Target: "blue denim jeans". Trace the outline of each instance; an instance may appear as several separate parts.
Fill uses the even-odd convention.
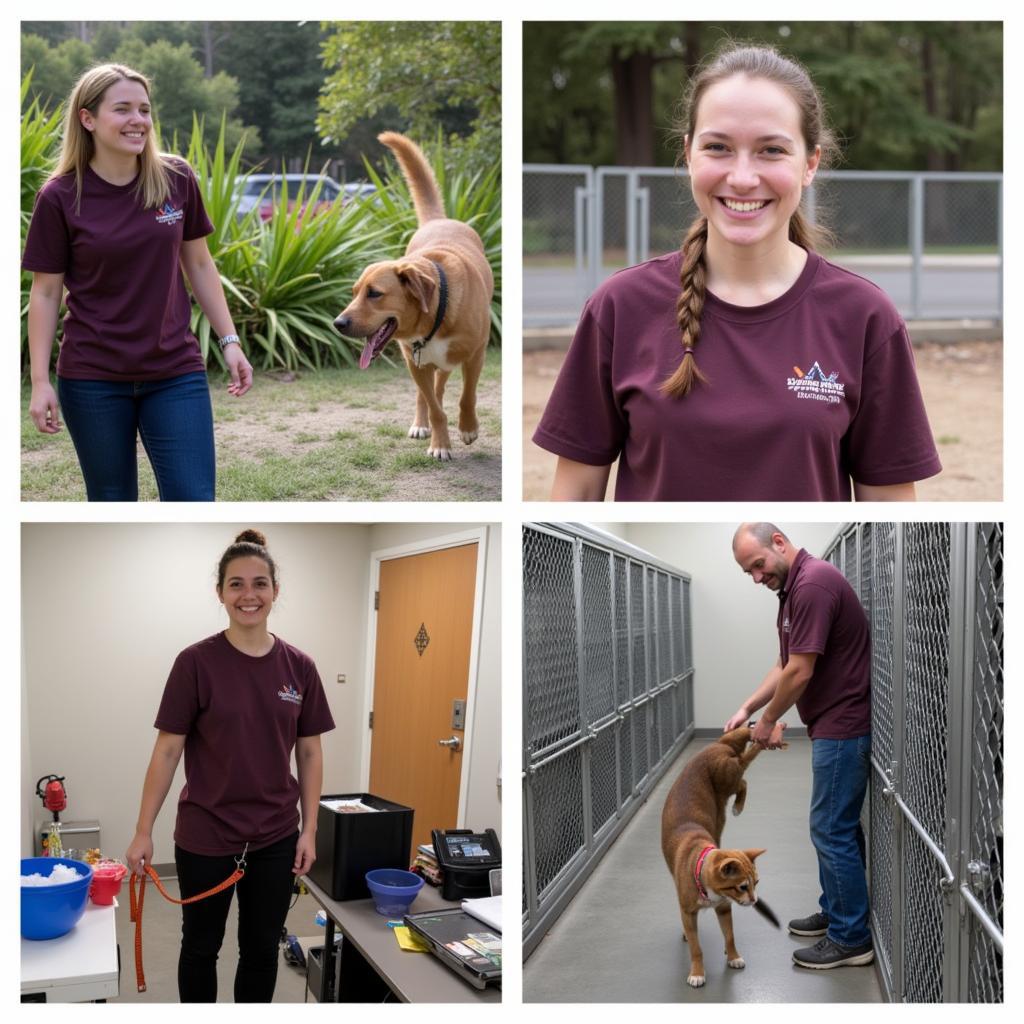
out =
[[[860,816],[867,789],[870,770],[871,738],[869,734],[858,738],[839,740],[820,739],[812,742],[812,763],[813,777],[810,816],[810,833],[818,858],[821,889],[820,906],[829,919],[828,937],[843,946],[858,946],[870,941],[869,920],[869,900],[865,872],[865,838],[860,822]]]
[[[141,438],[156,478],[160,501],[213,501],[215,496],[215,461],[212,409],[206,372],[195,372],[163,380],[139,382],[57,379],[58,400],[81,466],[89,501],[138,501],[137,436]]]

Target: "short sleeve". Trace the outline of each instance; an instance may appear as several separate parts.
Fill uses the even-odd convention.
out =
[[[297,735],[301,737],[318,735],[332,730],[336,727],[328,705],[323,685],[314,663],[310,659],[305,667],[306,685],[303,695],[302,709],[297,725]]]
[[[199,702],[197,673],[194,655],[187,649],[178,655],[168,677],[154,726],[159,730],[180,735],[188,735],[200,710]]]
[[[942,469],[919,387],[912,347],[905,326],[902,322],[896,332],[865,357],[859,407],[843,441],[851,476],[858,483],[881,486],[913,482],[933,476]]]
[[[37,195],[32,216],[27,234],[21,269],[29,272],[52,273],[65,273],[68,269],[71,245],[69,229],[63,208],[55,189],[44,187]]]
[[[788,612],[790,621],[789,654],[810,653],[824,654],[832,625],[838,610],[839,601],[838,596],[825,588],[812,583],[806,583],[794,592],[789,602]]]
[[[181,168],[185,184],[184,209],[185,213],[182,237],[184,241],[190,241],[207,236],[214,232],[214,227],[207,214],[197,179],[192,169],[187,164],[183,164]]]
[[[534,443],[553,453],[585,464],[601,466],[609,465],[618,458],[627,435],[627,424],[617,403],[612,376],[612,339],[603,329],[590,302],[583,312],[572,342],[541,420],[533,436]]]

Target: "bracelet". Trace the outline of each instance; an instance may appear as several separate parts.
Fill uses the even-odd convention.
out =
[[[240,344],[240,337],[236,334],[229,334],[222,337],[218,338],[218,343],[222,351],[228,344]]]

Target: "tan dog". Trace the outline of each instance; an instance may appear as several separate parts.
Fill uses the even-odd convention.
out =
[[[756,905],[757,873],[753,861],[766,850],[719,849],[728,798],[735,794],[733,813],[738,815],[743,809],[748,788],[742,774],[761,750],[757,745],[747,746],[752,731],[747,726],[728,732],[688,762],[666,798],[662,818],[662,851],[676,886],[685,938],[689,946],[691,962],[687,983],[694,988],[705,985],[703,955],[698,936],[697,917],[699,910],[713,906],[725,941],[725,952],[729,968],[740,969],[746,965],[736,948],[731,913],[732,902],[746,906]]]
[[[333,323],[342,335],[367,339],[359,363],[364,370],[393,337],[399,341],[407,366],[418,388],[415,417],[407,436],[417,438],[431,437],[428,453],[439,460],[451,459],[451,444],[442,401],[447,380],[454,367],[462,365],[463,389],[460,401],[459,433],[466,445],[477,439],[476,387],[484,361],[490,329],[490,304],[493,293],[493,276],[479,235],[468,224],[446,218],[441,195],[431,169],[419,147],[401,134],[385,131],[377,139],[394,152],[410,190],[420,225],[401,259],[374,263],[365,269],[355,285],[353,300]]]

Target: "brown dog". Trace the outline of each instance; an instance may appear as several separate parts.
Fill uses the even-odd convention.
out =
[[[401,259],[374,263],[365,269],[355,285],[353,300],[333,323],[342,335],[367,339],[359,363],[365,369],[393,337],[399,341],[408,369],[418,388],[415,417],[407,436],[417,438],[431,437],[428,454],[440,460],[451,459],[451,445],[442,401],[446,383],[454,367],[462,365],[463,389],[460,401],[459,433],[466,445],[477,439],[476,386],[484,361],[490,329],[490,304],[493,293],[493,275],[478,234],[468,224],[446,218],[441,195],[431,169],[419,147],[401,134],[385,131],[377,139],[394,152],[409,187],[420,224]]]
[[[757,745],[747,746],[752,731],[747,726],[728,732],[688,762],[666,798],[662,818],[662,852],[675,881],[685,938],[689,945],[691,962],[687,983],[694,988],[705,985],[703,955],[698,936],[697,915],[701,909],[714,906],[723,936],[728,967],[741,970],[746,964],[736,949],[731,913],[732,902],[749,907],[756,903],[755,887],[758,880],[754,860],[766,850],[718,850],[725,819],[727,799],[735,793],[733,814],[741,813],[748,791],[743,772],[761,750]]]

